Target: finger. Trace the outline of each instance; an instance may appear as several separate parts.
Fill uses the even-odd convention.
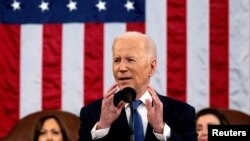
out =
[[[114,97],[114,95],[117,90],[117,88],[114,88],[114,89],[107,93],[107,94],[104,99],[107,99],[105,100],[110,99],[113,97]]]
[[[152,107],[151,101],[148,99],[146,99],[145,102],[146,107],[147,111],[151,111]]]
[[[109,106],[114,106],[113,102],[114,96],[115,95],[111,95],[105,99],[105,103]]]
[[[151,94],[152,100],[158,99],[158,97],[154,90],[151,86],[148,86],[148,89],[150,96]]]
[[[108,90],[107,92],[109,93],[110,92],[117,89],[117,83],[116,83],[112,84],[112,85]]]
[[[148,86],[148,90],[152,98],[152,101],[153,105],[159,105],[161,102],[159,98],[154,89],[150,86]]]
[[[126,103],[124,101],[120,101],[117,107],[117,109],[121,110],[125,105]]]
[[[104,99],[109,97],[115,93],[117,89],[117,83],[114,83],[109,89],[104,97]]]
[[[109,89],[103,99],[102,105],[105,107],[108,107],[113,105],[113,101],[114,95],[117,89],[117,83],[114,83]]]

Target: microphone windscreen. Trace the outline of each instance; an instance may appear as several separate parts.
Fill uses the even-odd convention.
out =
[[[122,98],[123,94],[122,95],[122,90],[119,90],[119,91],[115,93],[113,101],[115,107],[116,106],[120,103],[119,102],[124,98]]]
[[[127,87],[122,90],[124,94],[123,101],[128,102],[126,103],[130,103],[134,101],[136,97],[136,93],[134,89],[130,87]]]
[[[135,100],[136,96],[136,93],[134,89],[130,87],[126,87],[123,89],[118,91],[114,96],[114,100],[113,102],[115,106],[117,106],[121,100],[122,100],[127,103],[131,103]]]

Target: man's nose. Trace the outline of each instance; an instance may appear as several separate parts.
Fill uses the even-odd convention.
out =
[[[127,69],[127,65],[125,61],[121,61],[119,65],[119,70],[122,71],[126,71]]]

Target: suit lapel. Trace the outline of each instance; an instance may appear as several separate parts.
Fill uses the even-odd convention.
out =
[[[124,108],[123,108],[119,117],[114,122],[111,126],[111,129],[110,129],[112,133],[113,133],[117,136],[124,139],[125,138],[129,138],[130,136],[130,129],[127,119],[126,113]]]
[[[147,129],[146,132],[145,141],[155,141],[153,140],[157,141],[157,139],[153,133],[153,129],[151,125],[148,123]],[[162,101],[163,105],[163,112],[164,110],[163,115],[163,120],[164,120],[168,119],[166,118],[167,116],[167,112],[168,114],[167,109],[168,111],[167,107],[167,103],[162,99],[162,97],[158,94],[159,99]],[[167,123],[169,122],[167,121],[163,121]]]

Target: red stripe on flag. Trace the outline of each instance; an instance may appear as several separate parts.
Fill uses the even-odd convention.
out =
[[[103,68],[104,60],[104,28],[103,24],[96,23],[96,24],[87,23],[86,25],[85,23],[85,36],[84,34],[85,39],[84,44],[85,48],[84,49],[85,53],[84,62],[84,105],[86,105],[95,100],[99,98],[103,97],[103,80],[104,82],[103,74],[104,66]]]
[[[20,26],[18,25],[1,25],[0,23],[0,101],[1,99],[0,106],[0,120],[1,118],[0,127],[0,137],[1,137],[5,136],[19,119],[19,112],[20,86],[19,81],[20,83]]]
[[[43,65],[42,70],[43,68],[42,74],[43,72],[42,81],[43,79],[42,88],[43,94],[42,109],[46,110],[47,109],[61,109],[61,104],[62,80],[61,76],[62,70],[62,25],[56,24],[51,24],[47,25],[43,25]]]
[[[187,63],[186,56],[187,58],[186,51],[187,53],[186,44],[186,0],[168,0],[167,9],[167,63],[167,85],[168,90],[167,91],[167,95],[174,98],[182,101],[186,101],[186,74],[187,66],[186,61]]]
[[[228,100],[229,100],[228,96],[229,90],[229,40],[229,5],[228,0],[210,0],[210,104],[212,107],[227,108],[229,104]]]
[[[145,33],[145,23],[127,23],[126,26],[127,29],[125,30],[130,31],[136,31],[140,32]]]

